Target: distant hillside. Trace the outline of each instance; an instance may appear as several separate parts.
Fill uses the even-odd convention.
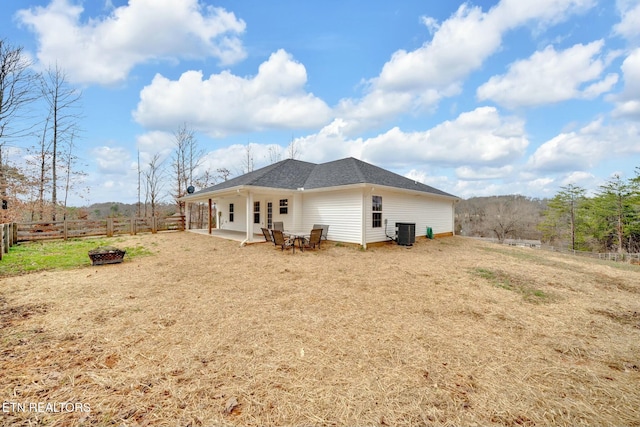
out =
[[[86,211],[88,215],[88,219],[100,219],[110,217],[118,217],[145,216],[145,208],[144,204],[140,204],[140,211],[138,214],[138,207],[137,203],[131,204],[127,204],[119,202],[106,202],[102,203],[95,203],[89,206],[81,208]],[[156,210],[160,216],[169,216],[174,214],[177,210],[175,204],[164,203],[156,206]],[[150,215],[150,207],[146,206],[146,216]]]
[[[456,233],[460,235],[478,237],[488,237],[502,239],[506,238],[539,240],[542,234],[537,228],[546,207],[547,200],[530,198],[518,195],[508,195],[506,196],[476,197],[460,201],[455,208]]]

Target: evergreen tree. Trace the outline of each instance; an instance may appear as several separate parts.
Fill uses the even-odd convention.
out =
[[[616,175],[601,187],[600,190],[592,202],[593,223],[595,227],[594,231],[604,250],[615,249],[621,254],[624,250],[633,230],[637,227],[638,213],[634,201],[636,196],[632,182],[625,182],[619,175]]]
[[[561,191],[552,199],[547,203],[547,209],[544,213],[544,219],[540,224],[539,228],[543,233],[543,239],[550,242],[559,241],[569,241],[571,249],[575,250],[577,247],[577,242],[582,242],[583,238],[582,234],[578,232],[581,221],[579,210],[584,206],[586,189],[570,184],[565,187],[561,187]]]

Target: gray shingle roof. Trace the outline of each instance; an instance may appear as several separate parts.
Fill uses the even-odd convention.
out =
[[[222,190],[240,186],[254,186],[285,189],[314,189],[364,183],[417,191],[451,197],[457,197],[450,194],[357,159],[352,157],[321,164],[316,164],[290,159],[284,160],[199,191],[193,194],[194,197],[199,194]]]

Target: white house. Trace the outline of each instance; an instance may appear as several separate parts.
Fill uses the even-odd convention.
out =
[[[218,211],[217,226],[222,229],[246,232],[246,242],[252,242],[255,234],[261,234],[261,228],[272,228],[274,222],[283,221],[285,230],[310,230],[314,224],[329,224],[328,240],[360,244],[365,248],[369,243],[388,241],[390,236],[395,236],[395,222],[414,223],[416,236],[425,236],[429,226],[435,236],[454,235],[454,205],[460,198],[354,158],[346,158],[340,160],[318,164],[289,159],[273,164],[183,197],[188,209],[191,203],[208,203],[211,212]],[[209,230],[212,226],[210,219]]]

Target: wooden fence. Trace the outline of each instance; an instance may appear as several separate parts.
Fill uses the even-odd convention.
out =
[[[3,224],[0,224],[0,261],[4,254],[8,252],[10,247],[14,245],[17,241],[17,225],[14,223],[7,223]]]
[[[31,222],[17,223],[15,232],[15,241],[34,241],[52,239],[65,239],[93,236],[105,236],[110,237],[115,235],[128,234],[134,235],[138,233],[165,231],[185,231],[185,216],[172,216],[170,217],[144,217],[122,218],[109,218],[101,220],[76,220]]]
[[[640,264],[640,253],[620,253],[614,252],[604,253],[580,251],[568,249],[566,246],[562,247],[541,244],[540,240],[524,240],[506,239],[502,244],[513,246],[527,247],[562,253],[602,260],[620,262],[625,262],[633,264]],[[471,237],[475,239],[500,244],[498,240],[494,238],[489,238]]]
[[[624,253],[612,252],[604,253],[581,251],[545,245],[542,245],[541,249],[557,252],[572,254],[572,255],[608,261],[625,262],[633,264],[640,264],[640,253]]]

